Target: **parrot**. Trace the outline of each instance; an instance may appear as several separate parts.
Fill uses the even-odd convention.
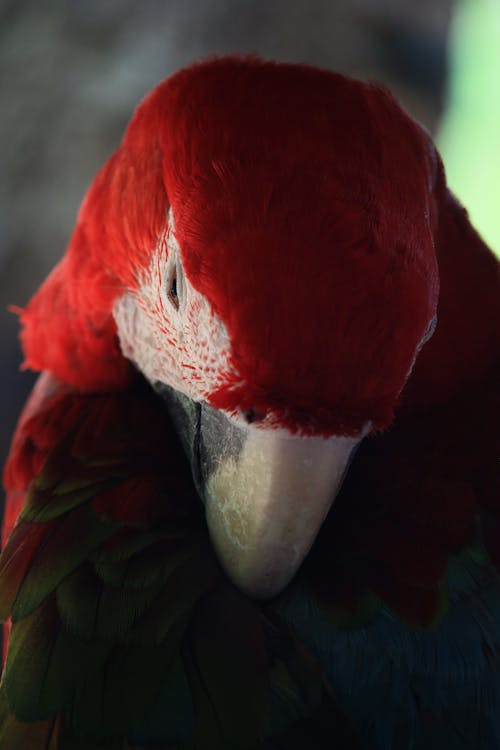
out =
[[[408,115],[384,86],[317,67],[237,54],[200,60],[168,76],[139,104],[115,153],[98,172],[83,202],[66,253],[20,314],[25,365],[40,374],[18,421],[4,473],[6,500],[0,568],[0,613],[4,626],[4,666],[0,689],[0,748],[4,750],[116,750],[142,748],[178,750],[496,750],[500,745],[500,265],[447,185],[443,162],[427,130]]]

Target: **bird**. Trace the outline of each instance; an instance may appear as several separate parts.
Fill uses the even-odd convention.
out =
[[[0,689],[0,742],[1,750],[163,748],[199,750],[333,748],[349,750],[493,750],[500,747],[500,266],[447,186],[442,160],[426,129],[410,117],[383,86],[307,65],[234,54],[196,62],[166,78],[139,104],[117,150],[97,174],[82,204],[66,253],[20,314],[25,366],[41,373],[18,421],[4,475],[7,498],[0,563],[0,613],[5,629],[5,662]]]

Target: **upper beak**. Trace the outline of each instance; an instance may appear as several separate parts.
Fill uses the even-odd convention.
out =
[[[161,388],[166,399],[191,463],[194,478],[205,505],[207,523],[214,548],[225,571],[237,587],[252,597],[267,598],[275,596],[289,583],[309,551],[339,489],[350,459],[361,438],[343,437],[304,437],[290,434],[284,430],[264,429],[257,426],[237,423],[222,412],[203,404],[196,404],[173,390]]]
[[[276,595],[289,583],[309,551],[339,489],[352,451],[357,441],[347,437],[299,437],[272,430],[249,428],[238,456],[223,456],[209,477],[205,487],[206,517],[212,540],[222,565],[233,582],[248,595],[260,598],[268,598]]]

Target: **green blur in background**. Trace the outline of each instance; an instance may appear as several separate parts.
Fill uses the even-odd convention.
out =
[[[450,39],[450,78],[449,105],[443,118],[437,140],[446,168],[448,184],[467,209],[473,223],[490,247],[500,256],[500,0],[461,0],[458,5]]]

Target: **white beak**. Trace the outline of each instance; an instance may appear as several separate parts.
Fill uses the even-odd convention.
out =
[[[245,438],[237,455],[222,455],[213,471],[209,474],[205,487],[206,516],[211,538],[221,563],[230,578],[238,588],[254,598],[269,598],[275,596],[289,583],[309,551],[339,489],[351,455],[360,438],[340,437],[323,438],[293,436],[281,430],[268,430],[250,427],[245,430]]]

